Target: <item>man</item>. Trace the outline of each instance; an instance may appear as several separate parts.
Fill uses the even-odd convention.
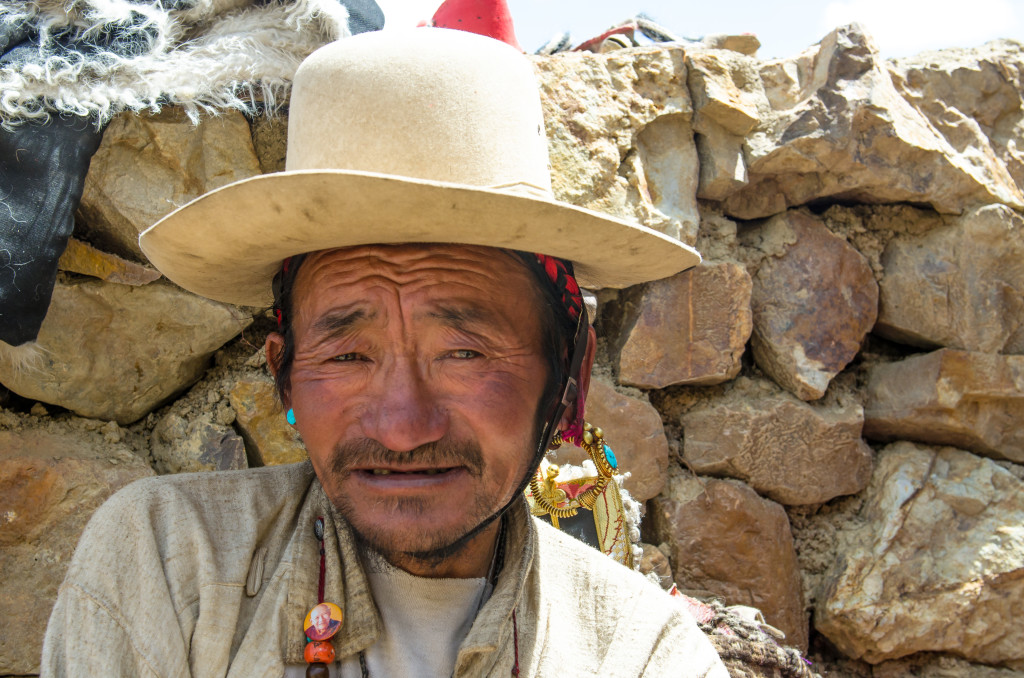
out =
[[[314,607],[310,614],[310,623],[305,627],[306,635],[312,640],[327,640],[337,632],[341,625],[340,620],[332,619],[332,613],[330,604],[326,603],[322,603]]]
[[[538,96],[529,63],[519,52],[496,40],[450,30],[426,28],[402,34],[365,34],[327,46],[308,58],[296,75],[291,103],[287,171],[225,186],[173,213],[144,233],[140,241],[150,259],[174,282],[213,299],[253,305],[274,303],[279,327],[266,341],[267,358],[291,422],[302,435],[311,463],[222,474],[187,474],[143,481],[120,492],[98,511],[84,534],[51,617],[42,658],[44,674],[105,675],[349,676],[668,675],[725,677],[725,669],[689,614],[644,578],[529,515],[522,493],[554,435],[579,440],[595,344],[574,274],[594,287],[629,285],[675,273],[698,262],[696,252],[649,229],[552,200]],[[309,610],[324,602],[339,605],[344,617],[328,648],[306,640],[303,622]]]

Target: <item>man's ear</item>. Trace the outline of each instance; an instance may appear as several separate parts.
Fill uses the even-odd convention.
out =
[[[571,407],[566,408],[558,425],[558,431],[564,431],[571,425],[575,418],[575,410],[579,403],[585,401],[588,393],[591,379],[591,373],[596,354],[596,333],[592,325],[588,325],[588,338],[586,351],[581,366],[578,381],[578,394],[576,403]]]
[[[272,332],[268,334],[265,343],[265,352],[268,369],[276,381],[284,351],[284,336],[277,332]],[[287,388],[282,395],[282,398],[285,409],[290,407],[287,396]]]
[[[277,332],[272,332],[267,335],[265,343],[265,352],[268,368],[272,376],[276,378],[279,369],[281,357],[284,349],[284,339],[283,335]]]

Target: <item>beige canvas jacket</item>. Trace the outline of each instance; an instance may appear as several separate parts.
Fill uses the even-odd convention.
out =
[[[187,474],[141,480],[118,492],[96,513],[83,534],[52,613],[43,646],[42,675],[281,678],[285,664],[301,664],[305,638],[301,621],[317,600],[319,553],[312,526],[317,515],[326,518],[326,599],[343,607],[344,623],[334,642],[339,659],[370,647],[381,632],[381,623],[347,525],[333,513],[309,463],[288,466],[209,474]],[[530,517],[524,503],[513,508],[508,533],[506,563],[490,599],[482,608],[458,655],[454,676],[509,676],[514,662],[512,610],[516,611],[521,676],[728,676],[711,645],[689,615],[657,587],[593,549]]]

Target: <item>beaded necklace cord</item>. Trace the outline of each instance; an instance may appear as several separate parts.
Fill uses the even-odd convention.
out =
[[[325,558],[324,535],[324,521],[322,515],[314,521],[314,533],[319,543],[320,564],[319,567],[318,592],[317,604],[324,603],[325,576],[326,566]]]
[[[494,552],[487,576],[488,581],[492,587],[496,587],[497,577],[503,568],[505,553],[505,540],[507,524],[507,517],[503,515],[500,520],[500,527]],[[324,604],[324,597],[326,562],[324,542],[324,520],[322,516],[318,516],[314,522],[314,534],[319,543],[319,551],[320,557],[318,587],[318,605]],[[520,674],[518,643],[518,631],[516,610],[514,607],[512,612],[514,655],[514,664],[511,670],[511,675],[517,678]],[[312,678],[312,675],[321,676],[327,676],[326,665],[319,663],[311,663],[307,669],[307,678]],[[360,651],[358,657],[359,665],[362,678],[369,678],[370,674],[366,662],[365,651]],[[484,604],[481,599],[480,608]],[[306,642],[312,642],[308,637]]]

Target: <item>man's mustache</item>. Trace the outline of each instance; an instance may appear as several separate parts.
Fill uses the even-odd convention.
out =
[[[330,468],[334,473],[346,475],[357,469],[377,468],[395,465],[419,465],[435,468],[465,467],[472,476],[478,477],[482,474],[484,463],[482,453],[478,444],[473,441],[455,441],[446,436],[438,441],[422,445],[410,450],[401,452],[392,450],[374,440],[368,438],[337,444],[330,460]]]

